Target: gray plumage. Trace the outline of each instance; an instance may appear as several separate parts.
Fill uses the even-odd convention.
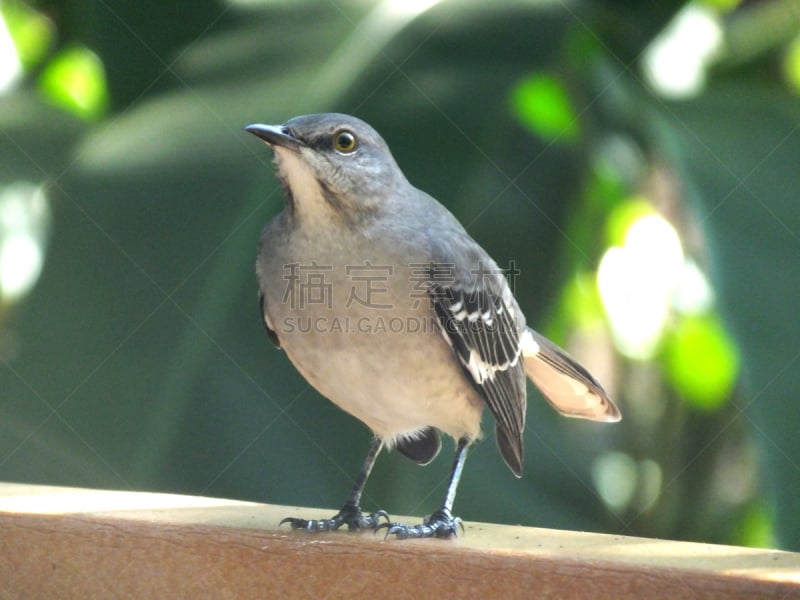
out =
[[[499,267],[440,203],[408,182],[379,134],[364,122],[345,114],[325,114],[297,117],[280,126],[250,125],[246,129],[268,143],[275,152],[275,164],[286,195],[286,207],[265,226],[258,251],[257,268],[262,314],[272,341],[284,349],[301,374],[322,394],[367,425],[378,440],[422,465],[431,461],[440,449],[439,430],[460,441],[460,449],[479,437],[482,409],[487,405],[495,419],[497,444],[508,466],[518,476],[522,474],[527,373],[556,409],[567,415],[605,421],[619,421],[620,412],[589,373],[554,344],[526,326],[525,319]],[[403,538],[456,532],[452,516],[450,525],[430,532],[421,527],[389,530]],[[321,522],[303,522],[300,526],[315,530]],[[451,484],[454,497],[457,478]]]

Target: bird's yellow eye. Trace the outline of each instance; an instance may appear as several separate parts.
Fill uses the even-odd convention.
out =
[[[354,152],[357,146],[357,142],[353,133],[347,130],[342,130],[334,134],[333,138],[334,142],[333,141],[334,148],[338,153],[348,154]]]

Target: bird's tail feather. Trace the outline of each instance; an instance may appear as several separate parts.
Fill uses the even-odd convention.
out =
[[[608,422],[615,422],[621,419],[620,411],[601,386],[590,373],[562,349],[534,330],[528,327],[522,335],[522,353],[526,374],[556,410],[566,416]]]

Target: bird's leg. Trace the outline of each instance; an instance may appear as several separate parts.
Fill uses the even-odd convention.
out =
[[[381,510],[367,515],[361,513],[360,502],[364,487],[383,444],[382,440],[376,436],[372,439],[369,451],[366,457],[352,489],[347,499],[338,513],[329,519],[311,520],[290,517],[282,520],[280,524],[289,523],[293,529],[300,529],[311,532],[336,530],[346,524],[349,530],[377,529],[383,517],[388,522],[389,518],[385,511]]]
[[[390,522],[382,524],[379,528],[387,527],[387,536],[393,534],[399,539],[431,537],[449,538],[457,535],[459,527],[463,530],[463,524],[460,518],[452,516],[452,508],[466,457],[466,450],[470,440],[466,438],[461,438],[458,442],[454,461],[443,506],[425,519],[422,524],[413,526]]]

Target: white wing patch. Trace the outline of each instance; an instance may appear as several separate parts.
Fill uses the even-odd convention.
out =
[[[495,317],[509,311],[498,297],[497,306],[482,311],[479,303],[468,313],[467,302],[462,296],[462,299],[450,305],[445,304],[445,308],[454,322],[475,331],[478,336],[481,331],[492,332],[496,322]],[[487,360],[478,348],[470,348],[468,357],[465,361],[463,354],[458,354],[462,362],[477,383],[481,385],[488,381],[494,381],[497,372],[505,371],[517,365],[523,348],[519,343],[511,355],[501,362]],[[453,346],[452,333],[447,328],[443,327],[442,334],[449,345]],[[529,334],[529,341],[528,345],[536,343]],[[497,358],[496,354],[490,358]]]
[[[541,348],[534,338],[531,330],[526,328],[526,329],[520,337],[520,347],[522,354],[525,358],[534,356],[538,354]]]
[[[479,395],[487,405],[495,418],[498,445],[508,465],[518,477],[521,473],[523,457],[522,439],[525,422],[525,405],[526,399],[525,376],[521,363],[522,349],[519,330],[515,316],[516,307],[508,303],[514,301],[503,281],[497,283],[500,288],[496,294],[487,286],[465,290],[457,288],[436,286],[431,290],[431,296],[442,334],[455,353]],[[527,340],[527,347],[532,348],[532,340]]]

